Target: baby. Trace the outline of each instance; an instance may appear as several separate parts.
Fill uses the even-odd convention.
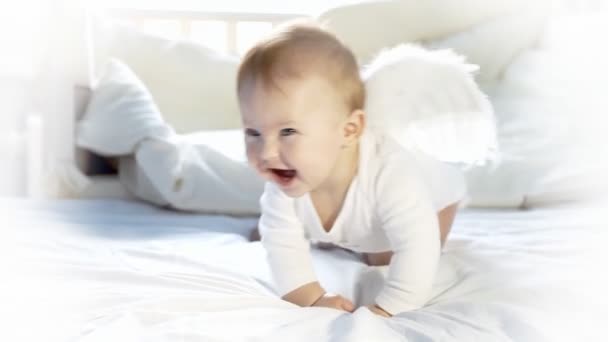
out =
[[[366,127],[365,90],[356,60],[351,51],[331,34],[311,24],[286,25],[255,45],[243,59],[238,72],[238,96],[244,129],[248,161],[267,181],[261,200],[262,213],[259,224],[263,245],[267,251],[270,266],[282,299],[301,306],[329,307],[351,312],[355,309],[352,301],[341,296],[327,293],[317,280],[311,263],[310,242],[330,243],[362,254],[369,265],[389,265],[385,286],[369,309],[377,314],[388,317],[395,314],[420,308],[427,302],[438,264],[441,246],[447,237],[460,200],[464,195],[463,179],[456,169],[404,148],[377,129]]]

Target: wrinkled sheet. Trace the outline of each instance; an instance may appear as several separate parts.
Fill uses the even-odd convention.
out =
[[[523,211],[466,209],[459,214],[443,253],[431,301],[425,308],[386,319],[376,316],[362,306],[351,314],[323,308],[300,308],[276,298],[264,252],[259,242],[248,242],[246,238],[257,219],[178,213],[134,202],[110,200],[35,201],[0,198],[1,212],[2,282],[0,320],[3,324],[0,339],[6,341],[412,341],[536,341],[605,340],[604,326],[608,316],[605,243],[607,226],[600,205],[595,207],[569,206]],[[355,254],[339,249],[323,250],[315,248],[313,258],[321,282],[328,290],[348,296],[358,304],[369,303],[380,289],[385,267],[366,267]]]

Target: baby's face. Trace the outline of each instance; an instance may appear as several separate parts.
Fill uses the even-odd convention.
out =
[[[289,197],[298,197],[319,187],[326,181],[334,168],[344,142],[344,125],[349,111],[333,85],[321,77],[311,76],[304,79],[291,79],[281,80],[279,85],[282,89],[267,89],[260,84],[244,90],[240,105],[245,134],[245,139],[248,161],[264,178],[277,184]]]

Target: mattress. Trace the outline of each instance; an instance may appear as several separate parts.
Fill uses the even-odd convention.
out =
[[[524,211],[464,209],[457,217],[452,233],[444,249],[431,301],[422,309],[387,318],[376,316],[363,307],[350,314],[324,308],[300,308],[276,298],[264,251],[259,242],[248,242],[247,236],[258,220],[252,217],[233,217],[180,213],[126,200],[82,200],[40,201],[1,199],[2,284],[1,339],[7,341],[287,341],[531,341],[606,340],[602,325],[608,317],[605,266],[606,221],[601,206],[564,206]],[[345,295],[359,304],[369,302],[380,289],[387,267],[368,267],[354,254],[343,250],[314,248],[313,257],[319,280],[328,290]]]

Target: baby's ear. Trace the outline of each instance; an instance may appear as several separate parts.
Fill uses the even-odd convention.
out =
[[[363,130],[365,127],[365,114],[362,110],[358,109],[351,112],[345,124],[344,129],[344,136],[346,140],[346,145],[350,145],[355,142],[356,142],[363,132]]]

